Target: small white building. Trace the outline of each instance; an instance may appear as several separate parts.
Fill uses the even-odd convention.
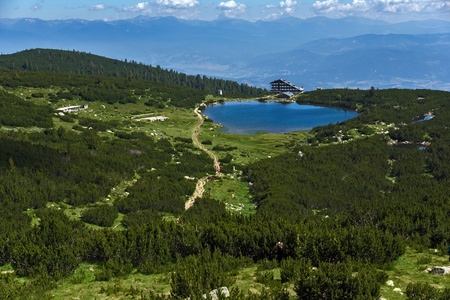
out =
[[[56,109],[57,111],[66,113],[80,111],[78,110],[86,109],[88,108],[88,104],[86,104],[82,105],[72,106],[64,107]]]

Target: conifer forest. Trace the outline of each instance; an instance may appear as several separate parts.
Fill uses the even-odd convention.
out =
[[[420,280],[410,280],[402,286],[402,294],[393,292],[385,283],[399,275],[391,270],[414,253],[414,273],[425,274],[421,266],[448,265],[447,247],[450,243],[450,92],[433,90],[375,89],[366,90],[336,89],[308,91],[295,97],[296,103],[338,107],[357,111],[360,116],[343,122],[314,128],[309,132],[274,135],[265,156],[259,158],[247,148],[250,142],[221,134],[229,143],[218,143],[215,136],[221,135],[212,119],[200,125],[194,109],[234,99],[271,100],[268,91],[228,81],[184,74],[131,62],[116,61],[80,52],[41,49],[0,57],[0,299],[232,299],[450,299],[450,275],[421,275]],[[251,212],[244,214],[228,205],[238,194],[235,186],[243,187]],[[202,194],[186,210],[186,204],[202,183]],[[223,287],[230,291],[215,298],[209,292]],[[75,112],[64,112],[59,108],[87,105]],[[148,121],[150,117],[168,116],[166,121]],[[219,186],[226,186],[220,197],[216,195]],[[222,166],[220,174],[215,171],[217,162]],[[276,248],[277,241],[284,243],[281,250]]]

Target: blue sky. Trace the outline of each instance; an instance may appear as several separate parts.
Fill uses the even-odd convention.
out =
[[[0,0],[0,18],[40,18],[45,20],[74,18],[92,20],[112,20],[132,18],[139,15],[158,16],[173,16],[184,19],[194,19],[211,20],[219,18],[238,18],[252,21],[277,19],[282,17],[291,16],[302,18],[307,18],[317,16],[335,17],[358,16],[384,20],[392,22],[436,18],[450,21],[450,0],[297,0],[232,0],[228,1],[196,0],[154,0],[150,1],[118,0],[78,0],[74,1],[56,0]]]

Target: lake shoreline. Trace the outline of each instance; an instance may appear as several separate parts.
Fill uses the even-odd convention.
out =
[[[336,108],[343,109],[349,111],[355,112],[359,114],[361,114],[357,109],[353,109],[346,106],[337,105],[333,105],[325,102],[321,103],[318,103],[306,101],[304,102],[299,99],[294,100],[278,99],[263,99],[259,98],[261,99],[248,99],[244,100],[240,99],[223,99],[223,101],[217,101],[212,103],[206,104],[204,105],[207,107],[217,105],[219,104],[222,105],[228,102],[246,102],[244,101],[252,102],[269,103],[292,104],[294,103],[300,105],[307,105],[323,107]]]
[[[223,126],[219,129],[222,133],[242,135],[253,135],[257,133],[282,134],[301,132],[307,132],[318,126],[323,126],[332,123],[339,123],[357,117],[359,113],[343,107],[337,107],[313,104],[301,103],[294,101],[288,103],[275,100],[261,101],[258,99],[254,100],[239,100],[219,102],[209,105],[204,109],[203,114],[217,124]],[[298,104],[293,106],[285,104],[294,104]]]

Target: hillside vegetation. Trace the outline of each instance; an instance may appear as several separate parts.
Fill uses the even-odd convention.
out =
[[[220,100],[200,90],[129,78],[1,69],[0,74],[0,123],[0,299],[82,298],[199,299],[210,291],[225,286],[229,288],[231,299],[372,299],[387,295],[391,299],[447,299],[449,276],[435,277],[422,271],[433,263],[443,264],[450,237],[449,211],[450,113],[448,92],[424,90],[329,90],[309,92],[296,98],[298,102],[356,108],[362,115],[346,122],[314,128],[309,134],[260,135],[246,138],[221,133],[212,122],[203,122],[199,141],[219,156],[224,176],[216,177],[211,157],[195,146],[191,138],[197,129],[198,119],[192,109],[204,102]],[[184,204],[195,191],[196,181],[208,177],[205,194],[186,211]],[[72,113],[63,113],[57,108],[88,103],[88,108]],[[396,293],[384,283],[392,278],[403,294]],[[148,121],[146,117],[167,116],[164,121]],[[278,240],[284,243],[279,253],[275,246]]]
[[[172,70],[163,69],[159,65],[155,67],[132,61],[123,61],[111,59],[104,57],[83,52],[48,49],[31,49],[7,55],[0,55],[0,67],[16,70],[27,71],[48,71],[58,73],[63,73],[83,75],[94,75],[109,76],[147,80],[166,84],[189,87],[203,90],[208,93],[215,94],[221,89],[225,95],[234,97],[243,96],[253,96],[267,92],[267,91],[260,88],[253,87],[233,81],[220,79],[197,75],[189,75]]]

